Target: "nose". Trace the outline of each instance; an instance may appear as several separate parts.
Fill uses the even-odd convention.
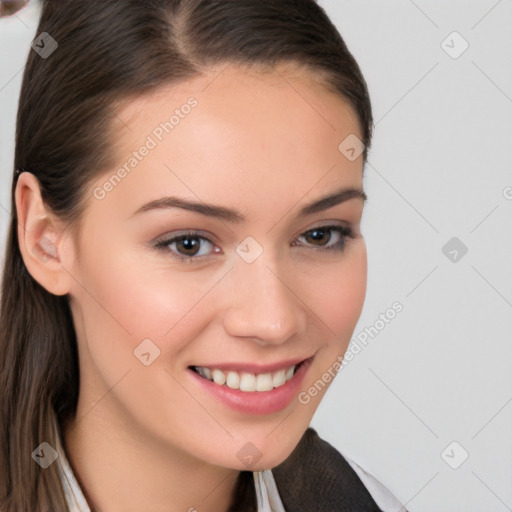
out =
[[[224,319],[224,328],[230,336],[237,337],[252,338],[262,345],[283,343],[291,338],[304,332],[306,328],[307,316],[304,303],[293,287],[294,282],[274,264],[270,266],[268,258],[260,257],[250,265],[239,259],[230,273],[228,297]]]

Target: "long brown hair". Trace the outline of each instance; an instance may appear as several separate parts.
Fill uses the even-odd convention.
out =
[[[37,34],[47,33],[59,44],[53,52],[45,57],[31,49],[25,68],[18,110],[15,153],[11,197],[11,214],[3,274],[0,319],[0,510],[8,512],[68,511],[56,463],[43,470],[30,455],[44,440],[54,447],[62,440],[62,426],[75,415],[79,389],[78,353],[75,332],[67,296],[54,296],[38,283],[27,270],[19,249],[17,234],[18,220],[14,197],[18,172],[29,171],[37,177],[45,205],[76,230],[88,199],[88,185],[113,164],[109,128],[119,101],[147,93],[160,86],[189,79],[216,64],[233,63],[270,68],[281,62],[293,62],[304,66],[322,80],[326,87],[340,94],[357,113],[365,147],[362,158],[365,163],[372,136],[373,122],[368,90],[360,69],[337,30],[321,7],[313,0],[44,0]]]

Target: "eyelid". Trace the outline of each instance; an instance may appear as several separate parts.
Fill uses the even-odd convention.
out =
[[[216,237],[206,231],[198,229],[183,229],[167,234],[157,238],[151,245],[160,250],[165,250],[171,244],[184,237],[197,238],[204,240],[220,249],[221,254],[222,250],[215,241]],[[290,243],[294,242],[300,237],[316,229],[322,229],[334,231],[337,229],[343,241],[343,245],[339,252],[343,252],[347,243],[347,239],[355,238],[355,231],[349,223],[337,220],[335,221],[324,220],[314,224],[310,227],[301,231],[293,237]],[[187,256],[169,250],[171,256],[179,261],[198,262],[208,258],[213,255]],[[327,252],[332,251],[336,252],[336,246],[323,247],[319,246],[298,244],[304,248]]]
[[[291,239],[293,240],[302,235],[315,229],[326,228],[330,227],[332,228],[351,229],[352,225],[348,221],[332,220],[327,219],[313,223],[310,228],[302,229]]]
[[[198,229],[182,229],[184,230],[173,231],[160,236],[151,242],[152,244],[156,244],[167,241],[171,241],[177,238],[185,236],[195,237],[207,239],[209,241],[213,244],[218,244],[217,237],[210,232],[204,230]]]
[[[353,228],[349,226],[343,224],[325,223],[326,224],[321,224],[308,229],[302,232],[292,240],[292,243],[299,238],[313,231],[317,230],[324,230],[334,232],[338,232],[341,238],[345,240],[344,244],[346,244],[346,239],[349,238],[355,238],[355,232]],[[325,247],[323,246],[305,245],[303,246],[307,249],[323,250],[327,251],[336,247],[337,246],[331,246]]]

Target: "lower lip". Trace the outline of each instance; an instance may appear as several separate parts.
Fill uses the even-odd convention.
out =
[[[247,414],[269,414],[281,411],[288,406],[293,399],[298,393],[313,359],[313,356],[300,364],[292,378],[283,385],[272,390],[260,392],[259,391],[249,392],[240,391],[239,389],[232,389],[225,385],[219,385],[201,376],[190,369],[187,370],[199,385],[218,400],[232,409]]]

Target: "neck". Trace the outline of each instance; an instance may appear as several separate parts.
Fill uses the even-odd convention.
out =
[[[88,412],[79,399],[76,419],[64,427],[64,446],[72,469],[92,512],[138,512],[142,510],[149,512],[225,512],[229,509],[239,472],[235,470],[212,465],[192,456],[178,446],[171,446],[151,437],[146,433],[129,428],[130,423],[114,413],[114,408],[96,407]]]

